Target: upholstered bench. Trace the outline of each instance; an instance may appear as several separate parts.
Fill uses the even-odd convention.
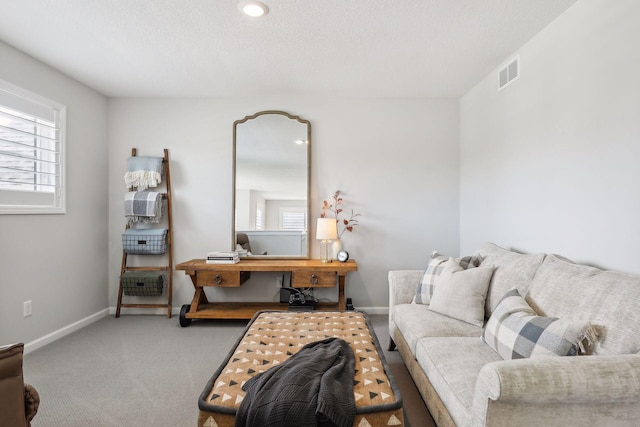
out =
[[[398,388],[390,371],[372,327],[365,313],[353,311],[322,311],[304,312],[266,311],[256,314],[226,358],[210,379],[200,397],[198,425],[202,427],[216,426],[221,427],[234,426],[237,409],[246,395],[241,386],[255,375],[285,361],[307,344],[333,337],[341,338],[349,344],[355,356],[355,375],[353,389],[356,407],[355,426],[364,425],[376,426],[403,425],[402,400]]]

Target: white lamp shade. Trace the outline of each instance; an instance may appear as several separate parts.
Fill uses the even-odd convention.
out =
[[[337,229],[337,223],[335,219],[331,218],[318,218],[317,221],[316,235],[316,239],[321,240],[334,240],[338,238]]]

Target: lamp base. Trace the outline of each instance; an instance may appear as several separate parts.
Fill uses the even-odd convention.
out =
[[[331,263],[333,259],[332,242],[331,240],[321,240],[321,261],[324,263]]]

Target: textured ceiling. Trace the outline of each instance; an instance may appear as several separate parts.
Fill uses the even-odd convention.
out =
[[[170,97],[303,95],[425,97],[460,97],[577,0],[264,0],[271,12],[261,19],[243,17],[238,10],[239,0],[0,0],[0,39],[108,96],[123,97]]]

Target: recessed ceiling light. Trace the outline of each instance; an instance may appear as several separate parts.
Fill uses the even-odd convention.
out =
[[[256,0],[247,0],[243,1],[239,4],[239,8],[242,13],[250,17],[260,17],[267,14],[270,11],[267,5],[260,1]]]

